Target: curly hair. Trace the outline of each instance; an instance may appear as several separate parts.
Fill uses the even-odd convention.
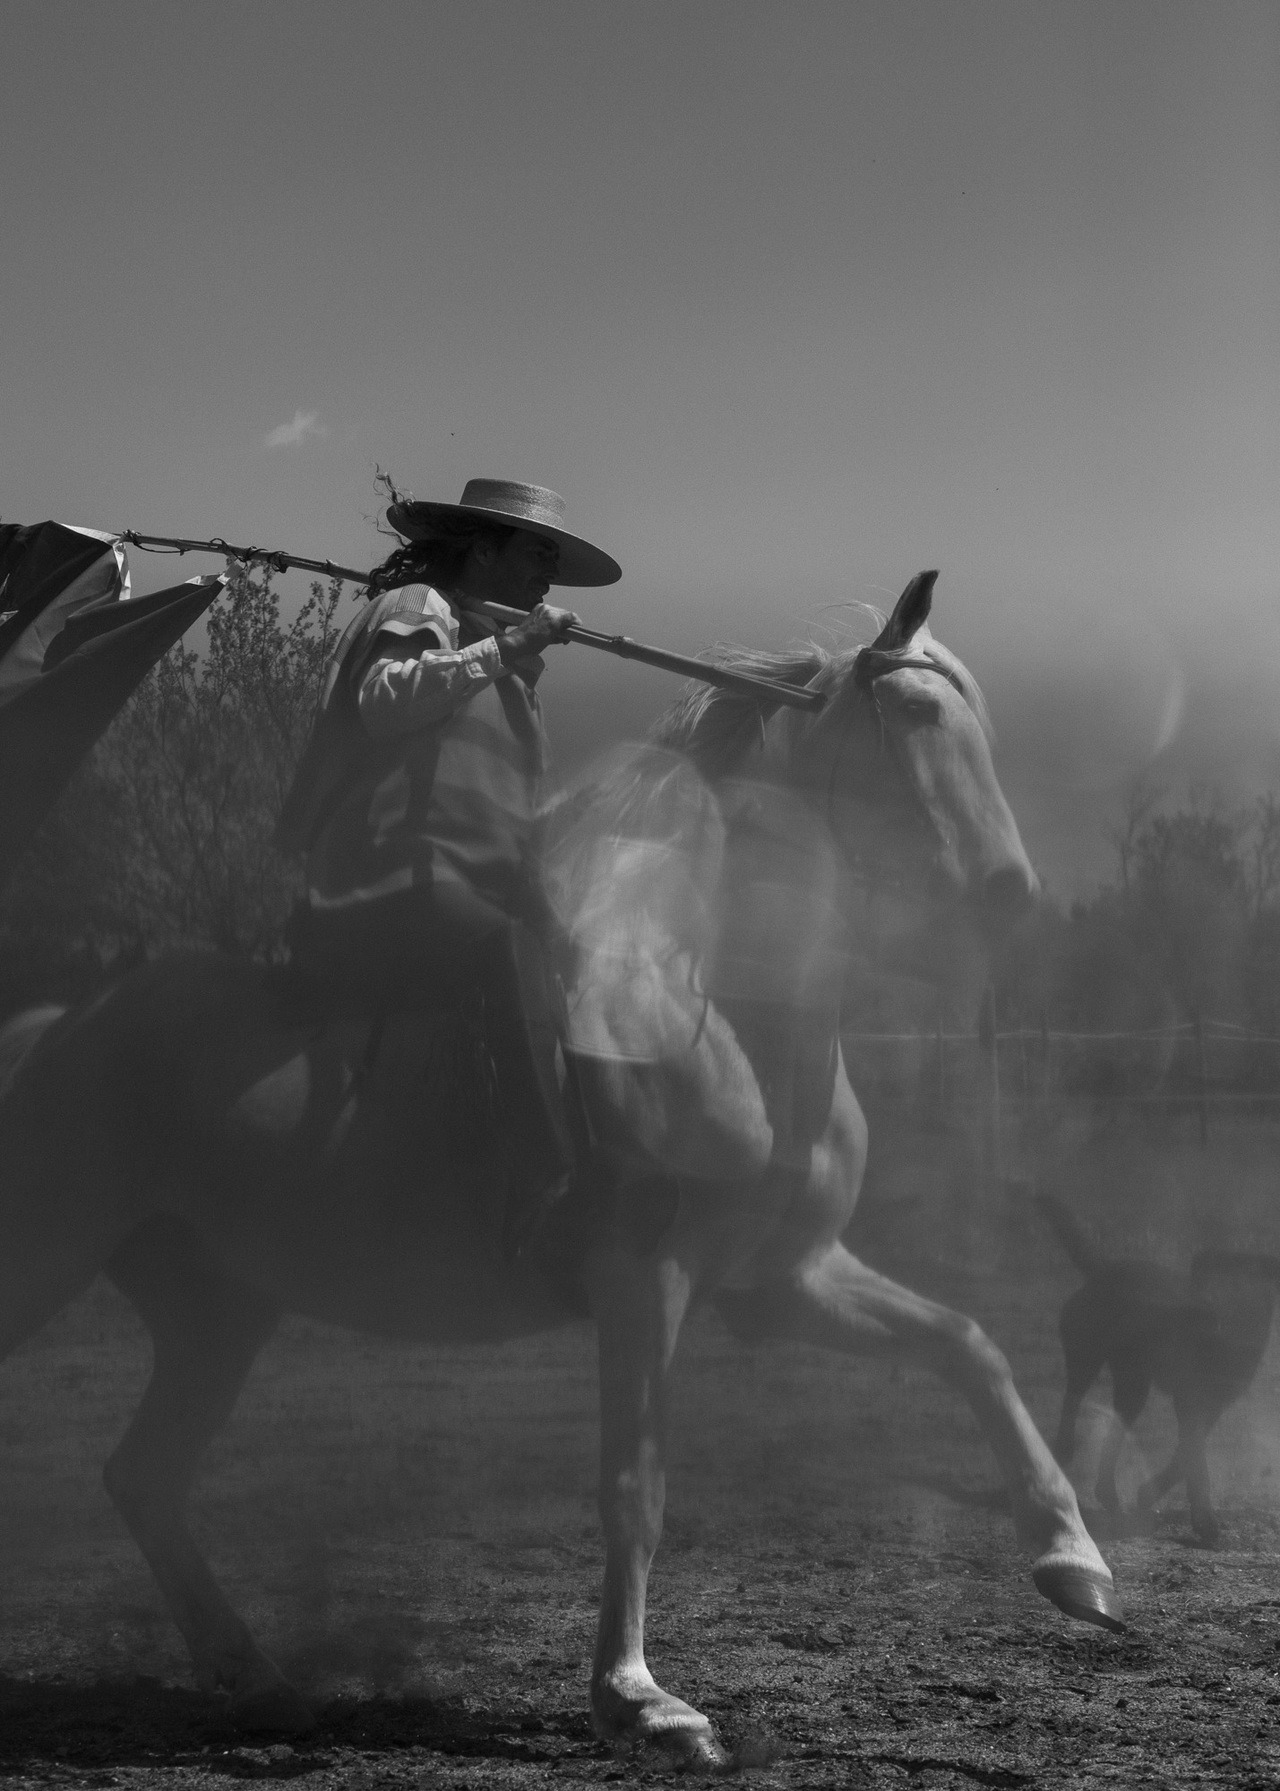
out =
[[[513,526],[486,522],[467,516],[453,516],[446,514],[435,519],[431,536],[404,541],[373,571],[367,594],[371,597],[405,584],[421,582],[446,591],[455,585],[473,545],[488,541],[498,548],[516,532]]]
[[[372,573],[365,595],[371,599],[384,591],[419,581],[446,591],[455,585],[473,545],[486,541],[498,548],[515,532],[514,526],[487,522],[473,516],[453,514],[446,510],[434,517],[430,535],[412,540],[399,534],[400,543]],[[394,505],[413,504],[412,494],[400,489],[390,474],[379,467],[375,473],[374,488]]]

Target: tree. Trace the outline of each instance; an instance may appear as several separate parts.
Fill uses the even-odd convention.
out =
[[[1248,820],[1194,794],[1186,806],[1172,813],[1153,813],[1137,838],[1128,907],[1132,931],[1145,957],[1154,964],[1187,1018],[1203,1014],[1232,1015],[1239,1010],[1247,909],[1246,870]]]
[[[314,586],[298,615],[286,625],[269,571],[257,576],[239,567],[209,614],[204,652],[179,644],[156,666],[112,725],[46,824],[23,871],[0,901],[0,991],[22,1000],[35,991],[18,987],[36,971],[79,984],[95,967],[177,945],[201,945],[267,961],[280,953],[283,924],[299,886],[299,869],[271,846],[274,824],[315,713],[336,635],[342,585]]]
[[[1162,1082],[1175,1061],[1174,1026],[1198,1019],[1235,1022],[1273,1035],[1280,1030],[1280,797],[1272,793],[1233,809],[1194,788],[1177,804],[1144,783],[1133,790],[1110,837],[1116,851],[1116,875],[1091,898],[1073,903],[1068,913],[1046,900],[1005,947],[994,969],[1000,1012],[1024,1026],[1041,1024],[1096,1037],[1067,1062],[1065,1078],[1072,1085],[1112,1091]],[[1259,1075],[1275,1073],[1269,1046],[1255,1049]],[[1243,1046],[1235,1059],[1238,1074],[1248,1067]]]

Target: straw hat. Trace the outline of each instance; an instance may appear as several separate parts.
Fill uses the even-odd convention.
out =
[[[398,500],[387,509],[387,521],[396,532],[409,539],[423,539],[433,535],[437,518],[467,516],[486,522],[518,527],[556,542],[561,550],[553,584],[569,586],[598,586],[616,582],[622,574],[619,565],[603,551],[563,528],[565,502],[555,491],[523,483],[489,479],[469,479],[458,504]]]

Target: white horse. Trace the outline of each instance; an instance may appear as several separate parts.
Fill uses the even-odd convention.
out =
[[[602,1512],[607,1557],[589,1701],[597,1733],[620,1743],[655,1742],[686,1764],[717,1765],[724,1758],[706,1717],[654,1681],[643,1656],[646,1581],[663,1522],[666,1383],[682,1321],[694,1298],[715,1296],[739,1329],[927,1363],[966,1396],[1001,1466],[1037,1587],[1071,1616],[1120,1627],[1110,1573],[1083,1525],[1073,1491],[1019,1399],[1006,1360],[973,1321],[919,1297],[865,1266],[841,1243],[863,1176],[867,1130],[838,1052],[840,862],[1006,916],[1033,898],[1034,878],[992,767],[985,711],[973,679],[927,629],[933,574],[909,585],[873,648],[776,656],[770,669],[826,692],[818,714],[718,696],[685,699],[664,728],[661,772],[565,806],[547,849],[547,889],[576,943],[569,1044],[611,1193],[566,1209],[583,1217],[567,1288],[543,1272],[537,1249],[511,1263],[500,1249],[504,1149],[460,1099],[468,1080],[441,1045],[459,1034],[424,1014],[328,1017],[300,1011],[266,972],[208,955],[178,955],[131,973],[78,1012],[15,1023],[0,1114],[0,1343],[9,1351],[105,1270],[135,1305],[154,1339],[153,1378],[104,1478],[190,1648],[198,1683],[224,1692],[247,1724],[302,1727],[310,1714],[225,1600],[185,1526],[184,1503],[201,1451],[226,1420],[253,1360],[284,1310],[426,1342],[507,1338],[566,1322],[578,1298],[599,1329]]]

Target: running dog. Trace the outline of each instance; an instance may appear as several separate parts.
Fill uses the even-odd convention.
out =
[[[1096,1497],[1105,1510],[1120,1513],[1115,1471],[1123,1443],[1155,1388],[1171,1397],[1178,1424],[1178,1443],[1168,1465],[1144,1484],[1137,1494],[1138,1513],[1147,1515],[1179,1481],[1186,1480],[1193,1531],[1202,1546],[1215,1547],[1220,1531],[1212,1505],[1205,1446],[1207,1435],[1225,1410],[1245,1393],[1255,1377],[1269,1338],[1280,1275],[1280,1258],[1218,1249],[1197,1253],[1186,1275],[1145,1261],[1106,1258],[1066,1206],[1052,1195],[1041,1195],[1038,1204],[1086,1282],[1064,1302],[1059,1322],[1068,1379],[1054,1451],[1064,1469],[1072,1457],[1081,1402],[1105,1365],[1110,1370],[1114,1415],[1099,1460]]]

